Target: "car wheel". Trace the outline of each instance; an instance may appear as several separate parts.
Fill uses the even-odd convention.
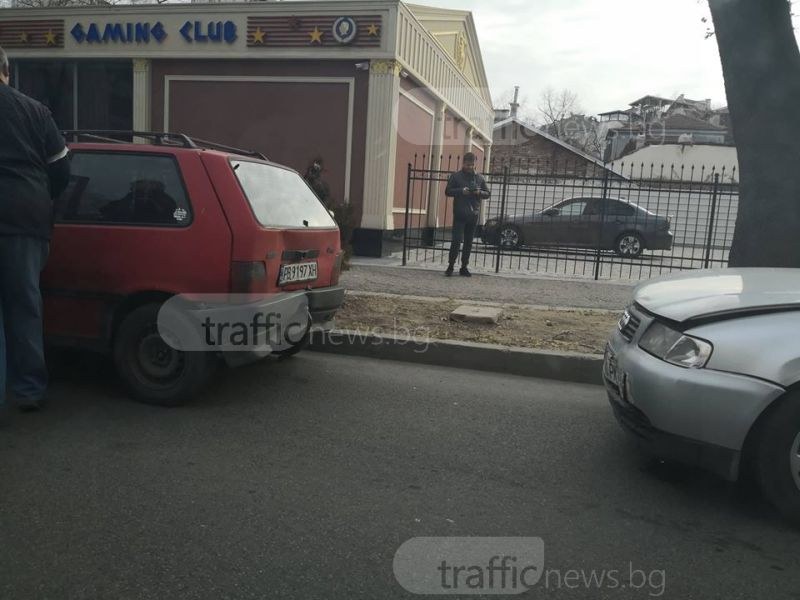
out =
[[[498,232],[498,245],[503,248],[517,248],[521,246],[523,242],[523,238],[520,229],[513,225],[503,225]]]
[[[311,334],[311,327],[309,326],[300,340],[286,349],[274,352],[275,355],[282,359],[294,356],[303,350],[309,345]]]
[[[149,304],[131,311],[119,325],[115,335],[113,353],[117,371],[131,393],[136,399],[146,403],[164,406],[177,406],[193,398],[205,385],[210,378],[217,363],[216,356],[208,352],[188,352],[177,350],[165,342],[159,332],[157,320],[160,304]]]
[[[633,232],[629,232],[621,235],[616,241],[614,249],[619,256],[629,258],[635,258],[640,256],[644,249],[644,242],[642,238],[638,233]]]
[[[765,417],[765,421],[760,426],[757,446],[755,450],[755,476],[764,496],[779,510],[784,517],[795,525],[800,527],[800,394],[795,393],[785,398]]]

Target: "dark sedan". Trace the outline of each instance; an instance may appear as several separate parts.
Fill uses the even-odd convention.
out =
[[[485,243],[511,249],[523,246],[554,246],[599,248],[603,250],[612,250],[621,256],[637,257],[645,250],[671,250],[673,242],[670,218],[657,215],[635,204],[616,198],[571,198],[539,212],[489,219],[483,229],[482,238]]]

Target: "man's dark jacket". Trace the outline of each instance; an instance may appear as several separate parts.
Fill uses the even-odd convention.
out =
[[[53,219],[53,198],[60,194],[68,183],[69,165],[65,144],[48,109],[38,102],[18,92],[7,85],[0,83],[0,235],[19,235],[45,239],[50,239]]]
[[[465,221],[476,219],[479,213],[481,200],[491,198],[491,193],[485,180],[479,173],[467,173],[461,170],[450,175],[445,192],[446,196],[454,198],[453,207],[454,219],[458,221]],[[478,190],[477,194],[463,195],[463,188]]]

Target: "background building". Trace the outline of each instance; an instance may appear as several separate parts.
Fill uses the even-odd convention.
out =
[[[408,5],[398,0],[332,0],[235,4],[183,4],[51,9],[5,9],[0,27],[0,42],[12,60],[12,85],[48,104],[61,128],[172,131],[258,151],[303,173],[311,161],[322,157],[333,199],[353,205],[355,220],[354,246],[357,254],[383,255],[394,230],[403,226],[407,164],[413,161],[437,168],[441,156],[459,158],[466,150],[475,150],[482,162],[490,153],[494,115],[474,22],[471,13]],[[431,221],[439,219],[436,201],[418,210],[433,211]]]

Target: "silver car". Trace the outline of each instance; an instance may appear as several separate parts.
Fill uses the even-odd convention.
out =
[[[668,276],[640,285],[607,345],[602,377],[614,412],[621,425],[644,447],[657,456],[699,466],[733,481],[748,473],[756,478],[765,496],[788,518],[800,525],[800,269],[729,269]]]

